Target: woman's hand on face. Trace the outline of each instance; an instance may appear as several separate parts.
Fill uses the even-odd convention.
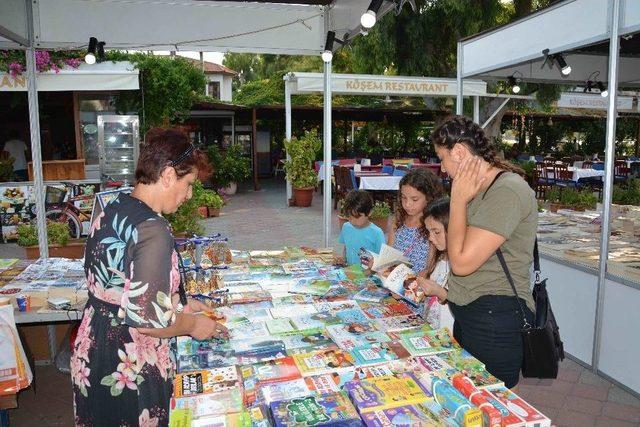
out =
[[[454,179],[453,180],[451,190],[451,203],[460,202],[466,204],[470,202],[478,193],[484,183],[485,178],[479,178],[479,173],[481,164],[481,158],[476,156],[468,156],[459,165]]]
[[[227,328],[221,324],[204,315],[195,315],[195,320],[194,327],[190,335],[197,340],[207,340],[213,338],[217,338],[228,339],[229,335]]]

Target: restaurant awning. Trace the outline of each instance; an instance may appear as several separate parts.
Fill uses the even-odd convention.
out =
[[[56,72],[50,71],[36,74],[38,91],[98,91],[121,90],[139,90],[139,71],[129,62],[123,61],[121,62],[105,62],[92,65],[82,64],[76,69],[67,67]],[[14,77],[6,73],[0,73],[0,92],[27,92],[27,78],[25,73]]]

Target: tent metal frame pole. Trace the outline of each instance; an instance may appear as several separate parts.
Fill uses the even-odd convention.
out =
[[[42,168],[42,164],[39,115],[39,108],[36,75],[36,65],[34,41],[35,39],[33,19],[33,2],[26,0],[28,30],[29,34],[29,45],[25,52],[26,60],[27,82],[31,148],[34,180],[33,185],[35,196],[37,215],[37,223],[40,258],[49,258],[46,221],[45,216],[45,191]]]
[[[608,85],[609,95],[607,114],[606,133],[605,166],[603,197],[603,216],[601,226],[601,235],[596,307],[593,345],[592,354],[592,371],[597,374],[599,362],[605,292],[606,286],[606,271],[609,252],[609,246],[611,211],[612,195],[614,176],[615,146],[617,111],[617,100],[619,53],[620,0],[613,0],[611,11],[609,62],[609,81]]]
[[[332,218],[331,205],[332,193],[331,178],[332,166],[331,168],[332,160],[331,154],[332,148],[332,98],[331,83],[332,61],[324,62],[324,77],[323,81],[324,85],[323,108],[323,162],[324,166],[323,189],[323,207],[324,247],[330,247]]]
[[[457,46],[457,76],[456,80],[457,84],[456,109],[456,115],[463,115],[463,81],[462,76],[463,58],[463,54],[462,43],[459,42]]]
[[[291,140],[292,136],[292,118],[291,95],[291,84],[289,80],[285,80],[285,136],[286,140]],[[289,205],[289,201],[292,197],[292,189],[291,184],[288,179],[286,182],[286,194],[287,206]],[[290,161],[290,156],[288,152],[286,154],[286,159]]]
[[[480,118],[480,97],[478,96],[474,96],[473,99],[473,120],[474,122],[479,124]]]

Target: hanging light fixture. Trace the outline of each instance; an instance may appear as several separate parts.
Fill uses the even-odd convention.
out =
[[[603,83],[600,81],[599,80],[596,84],[596,86],[600,91],[600,95],[605,98],[608,96],[608,91],[605,87]]]
[[[508,85],[511,89],[512,93],[517,94],[519,93],[521,89],[518,83],[520,79],[519,79],[514,76],[510,76],[507,83]]]
[[[564,58],[562,54],[556,54],[555,56],[555,60],[556,60],[561,70],[561,73],[566,76],[570,74],[572,70],[570,65],[568,65]]]
[[[377,20],[377,14],[384,0],[372,0],[369,6],[364,14],[362,14],[360,22],[363,27],[367,29],[372,28],[375,24]]]
[[[97,38],[93,37],[90,37],[87,52],[84,59],[87,64],[95,64],[96,60],[96,56],[95,55],[98,42]]]

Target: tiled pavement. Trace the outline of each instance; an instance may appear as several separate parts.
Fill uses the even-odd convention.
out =
[[[558,379],[552,381],[523,379],[517,392],[524,398],[552,419],[555,426],[597,427],[640,426],[640,400],[569,359],[565,359],[561,365]],[[212,232],[222,232],[230,238],[231,245],[236,248],[248,248],[274,249],[289,245],[319,246],[322,242],[322,208],[320,195],[316,194],[312,208],[305,209],[286,207],[284,191],[282,184],[263,181],[263,190],[258,192],[244,191],[233,197],[228,205],[223,208],[221,217],[207,220],[207,231]],[[11,426],[73,426],[73,415],[72,396],[69,376],[58,372],[53,366],[36,367],[36,393],[31,389],[22,392],[19,396],[19,408],[10,411]],[[0,245],[0,257],[21,256],[18,248],[13,245]],[[334,216],[333,227],[333,242],[337,235],[337,220]]]

